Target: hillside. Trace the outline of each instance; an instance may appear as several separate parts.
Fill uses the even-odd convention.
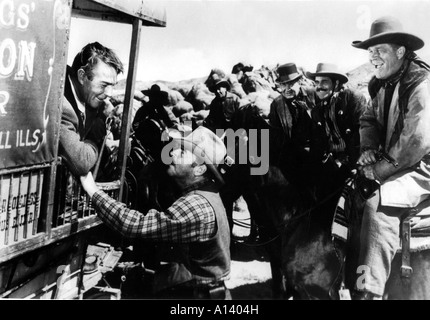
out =
[[[192,87],[195,83],[202,83],[206,80],[207,76],[202,77],[189,79],[176,82],[171,82],[162,80],[150,81],[136,81],[135,86],[135,90],[138,91],[149,89],[152,84],[156,83],[167,88],[171,90],[176,90],[182,93],[186,93],[190,91]],[[367,94],[367,85],[373,71],[370,63],[366,63],[346,73],[349,79],[348,83],[350,87],[355,88]],[[120,91],[125,89],[126,80],[121,80],[114,89]]]
[[[150,88],[152,84],[156,83],[167,88],[172,90],[176,90],[180,92],[189,92],[194,84],[199,82],[203,83],[207,77],[202,77],[200,78],[194,78],[186,80],[182,80],[177,82],[171,82],[162,80],[150,81],[136,81],[135,86],[135,91],[140,91],[145,90]],[[114,89],[120,91],[125,89],[126,80],[120,80]]]
[[[349,79],[348,84],[351,88],[355,88],[362,92],[366,95],[368,95],[367,86],[370,79],[373,73],[373,68],[374,68],[370,63],[366,63],[346,73]]]
[[[171,82],[162,80],[150,81],[137,81],[135,85],[137,91],[139,91],[150,88],[151,85],[155,83],[165,86],[169,89],[178,91],[182,93],[188,93],[194,84],[199,82],[202,83],[206,80],[207,76],[203,76],[199,78],[194,78],[186,80],[182,80],[177,82]],[[346,73],[349,79],[348,85],[361,91],[367,95],[367,86],[373,72],[373,68],[371,64],[367,62]],[[119,90],[124,90],[126,81],[122,79],[118,84],[115,89]],[[430,56],[422,56],[421,58],[428,63],[430,63]]]

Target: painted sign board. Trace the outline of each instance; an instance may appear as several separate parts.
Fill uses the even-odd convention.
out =
[[[63,0],[0,0],[0,169],[43,163],[51,161],[57,156],[59,124],[68,44],[68,29],[70,25],[71,1]]]

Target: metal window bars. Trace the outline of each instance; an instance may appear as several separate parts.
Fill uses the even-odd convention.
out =
[[[58,167],[56,184],[57,186],[56,194],[54,204],[54,214],[52,227],[56,227],[68,224],[72,224],[80,219],[84,219],[96,215],[94,208],[92,206],[90,198],[83,189],[79,180],[71,174],[67,167],[63,164]],[[119,198],[120,180],[114,180],[116,181],[109,182],[97,183],[98,186],[109,195],[115,199]]]

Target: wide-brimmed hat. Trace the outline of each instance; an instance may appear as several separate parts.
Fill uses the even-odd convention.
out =
[[[152,100],[156,100],[161,102],[163,106],[165,105],[169,105],[169,96],[168,92],[161,90],[160,86],[156,84],[153,84],[149,90],[144,90],[140,91],[146,96],[148,96],[150,101]]]
[[[207,80],[206,83],[207,86],[210,91],[214,93],[216,90],[218,88],[222,86],[226,88],[228,90],[230,90],[231,86],[226,77],[222,77],[218,74],[217,73],[213,73],[210,78],[210,80]]]
[[[302,77],[302,74],[298,72],[296,65],[293,63],[288,63],[282,65],[277,68],[278,77],[276,81],[279,82],[290,82]]]
[[[306,74],[309,79],[315,80],[316,75],[317,76],[322,76],[332,78],[339,80],[339,82],[344,83],[348,82],[348,78],[345,74],[341,73],[338,71],[338,67],[334,64],[328,63],[318,63],[315,73],[311,73],[309,72]]]
[[[224,159],[226,155],[226,148],[222,140],[217,135],[207,128],[202,126],[199,126],[187,136],[185,138],[177,139],[175,140],[181,143],[185,149],[192,151],[207,167],[218,181],[223,184],[224,180],[217,168],[218,165],[224,163]]]
[[[240,72],[241,71],[243,71],[243,73],[253,71],[253,66],[244,62],[240,62],[236,64],[235,64],[232,69],[231,73],[236,74]]]
[[[403,32],[403,27],[399,20],[393,17],[388,16],[382,17],[374,21],[371,26],[369,38],[363,41],[353,41],[352,46],[362,49],[368,49],[368,47],[378,44],[386,43],[390,43],[404,46],[408,49],[414,51],[420,49],[424,46],[424,41],[418,37],[409,33]]]
[[[220,87],[224,87],[228,90],[230,90],[230,84],[227,79],[228,78],[224,78],[222,79],[221,79],[215,82],[213,86],[212,85],[212,89],[216,90],[216,89]]]

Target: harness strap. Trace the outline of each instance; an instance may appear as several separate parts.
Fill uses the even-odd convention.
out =
[[[413,222],[412,218],[416,217],[423,218],[427,218],[427,213],[422,211],[426,208],[430,206],[430,197],[420,203],[415,207],[409,210],[410,211],[401,218],[400,227],[401,249],[402,259],[401,274],[402,278],[410,278],[413,271],[410,265],[410,249],[411,239],[413,231]]]
[[[410,279],[413,272],[413,270],[410,264],[410,250],[411,228],[411,218],[417,213],[415,208],[410,211],[410,214],[405,217],[401,220],[401,225],[400,229],[401,233],[401,252],[402,264],[400,269],[401,273],[400,273],[402,284],[405,290],[410,291],[411,287],[411,283]]]
[[[344,258],[341,264],[341,282],[340,287],[338,292],[340,301],[341,300],[352,300],[350,290],[346,287],[345,280],[346,279],[345,272],[346,274],[345,269],[346,265],[345,262],[345,258]]]

